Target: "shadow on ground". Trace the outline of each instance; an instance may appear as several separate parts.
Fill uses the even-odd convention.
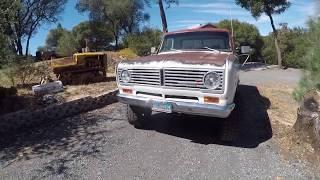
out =
[[[11,134],[5,137],[1,137],[0,142],[0,169],[5,168],[18,161],[26,161],[32,159],[47,159],[46,161],[40,169],[34,169],[40,172],[35,174],[41,174],[45,177],[34,177],[30,179],[42,179],[48,176],[62,175],[66,178],[74,177],[71,171],[68,170],[71,162],[78,157],[89,156],[93,158],[102,158],[104,151],[104,146],[107,144],[112,144],[119,145],[123,144],[122,139],[113,139],[105,138],[114,131],[124,127],[121,127],[111,130],[102,125],[107,121],[113,122],[111,121],[124,120],[122,119],[116,119],[113,117],[109,117],[106,113],[100,112],[90,112],[85,114],[47,124],[38,125],[30,129],[22,129],[19,134],[15,135]],[[115,111],[117,111],[117,107],[114,107]],[[108,148],[111,150],[112,146]],[[111,140],[114,143],[110,143]]]
[[[272,129],[267,111],[270,106],[270,100],[262,96],[261,96],[257,88],[253,86],[249,86],[241,85],[239,88],[239,105],[240,113],[237,136],[235,141],[230,144],[221,142],[219,139],[222,127],[222,122],[224,119],[206,117],[183,115],[184,116],[176,115],[173,116],[163,113],[154,114],[149,125],[148,129],[174,136],[188,139],[195,143],[206,144],[217,144],[248,148],[254,148],[272,137]]]

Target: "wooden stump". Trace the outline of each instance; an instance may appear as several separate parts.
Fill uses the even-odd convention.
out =
[[[295,130],[303,137],[300,138],[310,138],[315,146],[319,148],[320,146],[320,92],[315,90],[311,90],[305,95],[301,104],[298,110],[298,115],[297,120],[294,126]]]

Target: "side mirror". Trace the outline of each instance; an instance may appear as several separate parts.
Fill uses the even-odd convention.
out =
[[[240,49],[241,47],[240,52],[242,54],[251,54],[252,50],[251,46],[241,46]]]
[[[240,47],[237,47],[235,50],[235,51],[237,54],[241,54],[241,50]]]
[[[151,47],[151,54],[156,54],[157,52],[157,51],[156,47]]]

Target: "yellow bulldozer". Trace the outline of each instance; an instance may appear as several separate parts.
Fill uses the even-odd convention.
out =
[[[107,54],[103,52],[92,52],[88,53],[77,53],[72,56],[74,57],[63,58],[51,60],[51,66],[55,75],[57,76],[58,80],[62,81],[63,85],[70,84],[86,84],[94,82],[98,82],[106,79],[107,59]]]

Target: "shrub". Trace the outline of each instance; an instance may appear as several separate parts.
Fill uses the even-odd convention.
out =
[[[310,21],[309,24],[309,31],[307,41],[309,44],[307,53],[304,59],[306,63],[306,67],[305,68],[306,70],[302,79],[299,84],[299,86],[295,89],[294,94],[293,94],[296,100],[300,101],[305,93],[311,89],[315,89],[320,90],[320,45],[319,47],[320,41],[320,18],[316,21]]]
[[[12,84],[12,86],[15,86],[16,84],[16,80],[18,80],[21,85],[24,86],[28,83],[32,81],[35,73],[36,73],[36,69],[34,65],[31,61],[30,59],[20,59],[12,62],[8,63],[4,71],[4,73],[10,80]]]
[[[120,56],[122,56],[127,59],[132,59],[137,57],[137,55],[133,50],[129,48],[126,48],[121,50],[118,52],[119,57]]]

